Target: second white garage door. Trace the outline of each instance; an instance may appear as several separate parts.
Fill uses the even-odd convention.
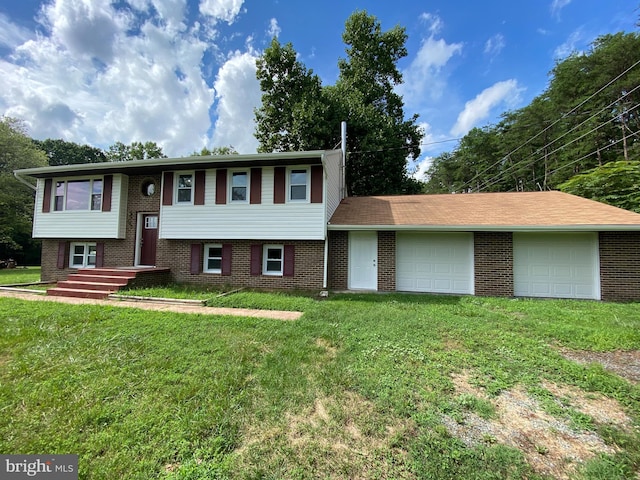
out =
[[[396,238],[396,290],[403,291],[437,293],[474,294],[473,271],[473,235],[469,233],[412,233],[398,232]]]
[[[594,299],[600,299],[599,272],[598,239],[596,233],[515,233],[513,237],[514,272],[514,292],[515,296]]]

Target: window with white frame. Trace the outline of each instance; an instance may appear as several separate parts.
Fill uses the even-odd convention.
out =
[[[176,203],[192,203],[193,195],[194,176],[193,173],[177,173],[176,190]]]
[[[204,251],[204,260],[203,271],[207,273],[222,273],[222,245],[218,244],[205,244]]]
[[[283,276],[284,253],[284,249],[282,245],[264,245],[263,250],[263,274],[266,275]]]
[[[69,266],[72,268],[94,268],[96,264],[96,254],[97,252],[96,243],[71,243],[70,248]]]
[[[248,202],[248,195],[249,175],[247,171],[236,171],[231,173],[230,186],[230,202]]]
[[[308,169],[294,169],[289,170],[289,201],[308,201]]]
[[[80,180],[62,180],[56,182],[56,187],[53,207],[54,211],[62,211],[101,210],[102,206],[102,201],[103,183],[102,179],[84,179]]]

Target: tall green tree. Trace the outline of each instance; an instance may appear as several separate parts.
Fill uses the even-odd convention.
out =
[[[259,151],[278,151],[334,148],[340,141],[339,122],[345,120],[348,125],[347,187],[351,195],[367,195],[405,193],[414,193],[420,190],[420,184],[409,177],[406,167],[408,158],[417,158],[420,153],[420,144],[423,134],[416,122],[417,115],[405,120],[403,100],[394,90],[403,80],[396,63],[407,54],[405,45],[407,37],[404,29],[398,26],[383,32],[379,20],[363,11],[356,11],[347,20],[343,36],[347,57],[339,60],[340,75],[335,85],[322,86],[320,80],[298,60],[297,55],[291,44],[281,46],[275,38],[257,63],[257,75],[263,94],[261,107],[256,110],[256,138],[260,141]]]
[[[220,147],[213,147],[210,149],[204,146],[199,152],[195,151],[189,156],[201,156],[224,155],[229,155],[238,154],[238,153],[233,146],[222,146]]]
[[[327,102],[318,76],[308,69],[297,59],[297,55],[291,43],[282,46],[277,38],[273,38],[271,44],[257,61],[257,78],[263,93],[261,106],[255,110],[256,131],[255,136],[259,142],[258,152],[272,152],[293,151],[329,148],[330,139],[337,136],[335,132],[331,132],[331,128],[338,130],[337,126],[329,124],[331,107]]]
[[[107,161],[127,161],[145,159],[162,158],[166,158],[161,147],[154,142],[149,141],[145,142],[132,142],[129,146],[121,142],[117,142],[109,147],[106,153]]]
[[[38,149],[27,135],[25,125],[18,120],[3,116],[0,120],[0,259],[13,258],[20,263],[28,263],[33,264],[39,262],[39,242],[33,241],[31,237],[34,203],[34,191],[16,179],[12,172],[17,169],[46,166],[47,158],[44,152]]]
[[[82,145],[60,139],[46,139],[44,140],[33,140],[36,147],[45,152],[48,158],[49,166],[107,162],[107,157],[101,149],[87,145]]]

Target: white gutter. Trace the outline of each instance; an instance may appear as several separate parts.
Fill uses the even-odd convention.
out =
[[[446,231],[463,232],[475,231],[504,232],[556,232],[579,231],[640,231],[640,224],[614,224],[610,225],[606,224],[580,225],[534,225],[530,226],[526,225],[335,225],[329,224],[326,229],[334,231],[436,231],[444,232]]]
[[[28,182],[27,180],[21,177],[18,173],[18,171],[14,171],[14,177],[23,184],[35,191],[37,190],[37,187]]]

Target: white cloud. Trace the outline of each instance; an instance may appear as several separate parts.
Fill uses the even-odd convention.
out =
[[[280,33],[281,33],[281,29],[278,24],[277,19],[271,17],[269,27],[267,31],[267,35],[272,38],[275,37],[279,37]]]
[[[429,23],[429,37],[422,40],[419,51],[407,69],[402,72],[404,83],[398,87],[398,91],[404,97],[406,104],[411,104],[427,96],[435,100],[440,98],[446,86],[446,79],[442,70],[453,56],[462,52],[463,43],[447,43],[443,38],[437,39],[434,34],[442,28],[442,20],[436,15],[425,13],[420,17]]]
[[[104,148],[116,142],[154,141],[161,145],[166,154],[172,156],[187,154],[207,144],[207,134],[211,125],[209,112],[214,99],[214,90],[206,84],[201,68],[203,56],[210,45],[199,39],[196,31],[187,31],[183,22],[185,13],[183,0],[154,0],[155,12],[153,18],[143,17],[135,18],[136,11],[118,11],[108,1],[56,0],[43,9],[40,21],[43,31],[41,35],[16,47],[12,56],[0,61],[0,76],[3,80],[3,87],[0,91],[0,108],[5,114],[25,120],[34,138],[61,138]],[[135,5],[143,10],[148,4],[140,1]],[[135,19],[136,34],[129,29]]]
[[[232,145],[240,153],[255,153],[258,146],[257,140],[253,135],[255,130],[254,109],[260,105],[261,99],[261,93],[258,81],[256,77],[256,61],[257,57],[253,51],[243,53],[235,52],[219,70],[214,86],[216,91],[217,107],[216,111],[218,116],[213,135],[213,146],[220,146]]]
[[[212,17],[216,20],[220,20],[228,23],[229,25],[233,23],[240,12],[244,0],[201,0],[199,8],[201,14]]]
[[[488,39],[485,44],[484,53],[492,57],[499,55],[506,45],[505,40],[503,35],[499,33]]]
[[[571,3],[571,0],[553,0],[550,7],[551,12],[552,16],[559,17],[562,9]]]
[[[0,14],[0,46],[5,46],[12,49],[23,43],[33,36],[28,30],[12,23],[8,17],[1,13]]]
[[[523,90],[514,79],[499,82],[487,88],[477,95],[473,100],[466,102],[464,110],[459,114],[456,122],[451,130],[451,134],[455,136],[462,136],[489,116],[492,109],[500,105],[505,105],[508,107],[514,107],[520,100],[520,94]]]
[[[566,57],[577,50],[577,45],[582,41],[584,36],[582,29],[578,29],[571,33],[565,42],[557,47],[554,52],[554,57],[557,59],[562,59]]]

